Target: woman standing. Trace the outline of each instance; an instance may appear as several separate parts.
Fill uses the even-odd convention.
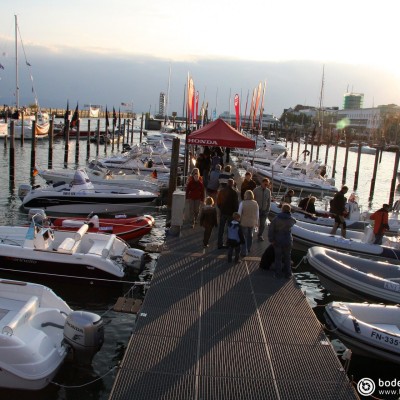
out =
[[[200,206],[204,201],[205,196],[204,189],[204,185],[199,175],[199,171],[196,167],[192,172],[192,176],[189,179],[186,188],[186,198],[189,202],[189,206],[190,218],[192,218],[192,228],[194,228],[199,215],[200,210]]]
[[[253,240],[253,233],[259,224],[259,207],[257,201],[254,200],[254,195],[251,190],[247,190],[244,194],[244,200],[240,203],[239,207],[238,212],[241,215],[240,222],[245,240],[245,242],[242,246],[242,250],[241,252],[242,256],[246,256],[250,252]]]

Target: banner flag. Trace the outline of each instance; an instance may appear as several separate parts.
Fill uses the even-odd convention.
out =
[[[70,126],[71,126],[71,128],[75,127],[77,124],[79,119],[78,102],[72,118]]]
[[[239,98],[239,94],[235,94],[234,99],[234,104],[236,120],[236,129],[239,130],[240,128],[240,111],[239,113],[240,107],[239,108],[240,103]]]
[[[260,82],[258,86],[256,99],[255,102],[254,106],[253,121],[253,129],[254,127],[259,105],[261,94],[262,87],[262,83]]]

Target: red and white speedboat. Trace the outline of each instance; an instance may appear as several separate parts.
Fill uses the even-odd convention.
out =
[[[148,215],[129,217],[125,215],[115,215],[114,217],[102,218],[94,215],[89,218],[71,217],[46,217],[50,222],[51,226],[54,230],[75,231],[84,224],[87,223],[89,226],[88,232],[103,233],[114,234],[126,241],[137,239],[150,232],[155,223],[153,216]]]

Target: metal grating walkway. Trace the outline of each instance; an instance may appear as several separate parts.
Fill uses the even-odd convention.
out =
[[[212,244],[204,253],[202,246],[203,229],[183,227],[181,237],[167,237],[166,250],[160,255],[155,273],[119,370],[109,400],[190,399],[200,400],[217,399],[333,399],[358,399],[334,351],[327,340],[318,320],[294,280],[276,280],[271,272],[258,269],[258,258],[267,246],[266,242],[253,242],[252,257],[244,258],[237,264],[227,262],[226,250],[217,250],[215,246],[217,232],[214,228]]]

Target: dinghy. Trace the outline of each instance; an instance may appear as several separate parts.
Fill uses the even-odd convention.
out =
[[[327,323],[330,329],[334,330],[335,334],[355,353],[399,364],[400,362],[400,307],[397,305],[388,305],[361,303],[331,302],[326,306],[324,315]]]
[[[0,387],[4,388],[24,390],[40,390],[49,384],[61,366],[68,354],[72,354],[79,363],[90,364],[94,355],[100,350],[104,341],[104,322],[98,314],[82,311],[74,311],[48,287],[38,284],[0,279]]]
[[[306,256],[309,263],[317,272],[318,276],[323,279],[327,278],[333,282],[338,286],[338,291],[337,295],[343,294],[343,289],[347,289],[349,293],[358,295],[364,298],[371,298],[380,301],[400,304],[400,266],[386,262],[373,260],[356,256],[319,246],[316,246],[309,249]],[[330,291],[333,291],[331,286]]]
[[[372,228],[370,225],[362,232],[347,230],[346,234],[346,238],[340,237],[340,227],[337,231],[338,234],[334,235],[330,233],[332,228],[326,226],[318,225],[297,221],[291,230],[293,238],[293,248],[300,251],[307,251],[309,247],[318,246],[322,246],[341,251],[345,251],[355,255],[372,258],[383,258],[392,262],[400,260],[400,253],[399,244],[396,237],[383,237],[383,245],[373,244],[372,242],[374,238]]]
[[[49,226],[55,230],[71,231],[75,231],[85,224],[88,224],[88,232],[92,232],[114,234],[126,241],[137,239],[149,233],[154,226],[155,222],[153,217],[149,215],[130,217],[125,216],[127,215],[116,215],[112,218],[100,218],[96,215],[93,215],[87,218],[71,217],[50,217],[43,214],[44,218],[49,222]]]
[[[60,278],[70,278],[84,280],[91,282],[106,282],[120,280],[141,268],[144,256],[144,251],[132,248],[124,241],[119,238],[114,234],[96,233],[88,233],[89,225],[85,224],[74,231],[60,231],[54,230],[46,224],[42,225],[42,215],[34,215],[32,219],[30,226],[0,226],[0,271],[12,273],[20,273],[26,276],[30,274],[38,274],[45,277]]]

